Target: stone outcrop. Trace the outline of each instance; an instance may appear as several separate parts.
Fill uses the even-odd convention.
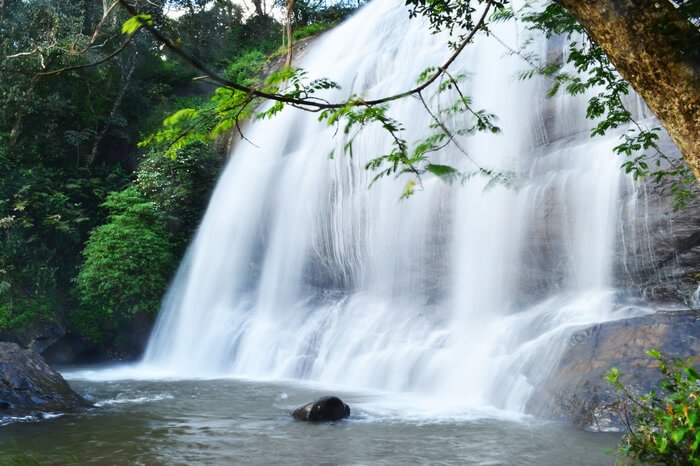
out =
[[[338,398],[333,396],[327,397],[323,397],[315,401],[294,410],[292,414],[294,418],[298,420],[315,422],[326,421],[336,421],[350,416],[350,407]]]
[[[622,196],[625,207],[618,223],[619,229],[614,260],[614,285],[629,295],[639,297],[644,303],[655,303],[658,307],[679,309],[696,306],[692,299],[700,283],[697,277],[700,272],[700,184],[685,185],[697,198],[687,200],[687,206],[676,210],[672,205],[671,184],[679,179],[665,179],[660,184],[648,178],[637,184],[636,189],[627,191]]]
[[[63,324],[55,320],[50,320],[46,319],[37,321],[22,329],[10,332],[0,332],[0,341],[14,342],[25,348],[41,353],[47,348],[64,337],[66,333],[66,329]]]
[[[659,312],[655,314],[603,323],[577,332],[572,336],[559,364],[551,378],[541,386],[529,403],[528,411],[536,415],[571,422],[586,429],[601,431],[622,429],[622,423],[608,406],[620,397],[605,378],[605,373],[614,366],[622,373],[621,382],[637,394],[644,394],[655,388],[661,377],[656,361],[644,353],[656,346],[667,357],[693,358],[694,367],[700,366],[700,313],[696,311],[676,311],[672,312]]]
[[[36,351],[25,349],[14,343],[0,342],[0,418],[8,416],[23,416],[51,412],[70,412],[90,405],[81,396],[74,392],[60,374],[51,369]]]
[[[674,209],[670,190],[673,182],[681,180],[668,178],[657,184],[652,178],[634,182],[630,180],[621,183],[619,197],[620,209],[616,224],[611,283],[626,299],[644,306],[650,306],[660,309],[683,309],[700,306],[700,302],[693,302],[693,296],[700,284],[697,276],[700,272],[700,185],[685,185],[697,198],[687,200],[687,206],[678,210]],[[529,305],[555,293],[571,281],[571,260],[568,242],[573,233],[567,225],[572,225],[571,213],[578,207],[562,203],[563,187],[556,185],[537,193],[539,207],[533,212],[526,235],[528,246],[522,259],[523,267],[517,271],[521,293],[525,300],[524,305]]]

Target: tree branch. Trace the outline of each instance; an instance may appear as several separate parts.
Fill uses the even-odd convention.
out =
[[[103,58],[97,61],[91,63],[71,66],[69,66],[56,70],[38,73],[34,76],[38,77],[47,76],[56,74],[60,74],[66,71],[81,69],[97,66],[108,61],[116,56],[124,50],[129,44],[135,35],[138,31],[133,32],[135,33],[130,34],[124,42],[115,51]]]
[[[141,24],[154,38],[160,42],[173,53],[220,85],[258,97],[297,106],[305,110],[338,109],[347,106],[347,102],[333,103],[324,103],[306,99],[299,99],[279,94],[265,92],[258,89],[247,87],[226,79],[210,70],[202,63],[182,50],[163,35],[160,31],[142,19]],[[406,97],[424,90],[439,78],[454,61],[483,26],[493,0],[488,0],[483,13],[478,22],[445,63],[426,81],[422,84],[405,92],[373,100],[363,100],[357,99],[352,103],[356,106],[371,106],[386,103]],[[138,11],[124,0],[118,0],[121,6],[130,14],[135,17],[139,16]]]

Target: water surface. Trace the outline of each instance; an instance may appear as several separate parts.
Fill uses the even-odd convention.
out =
[[[613,458],[602,452],[617,442],[617,435],[584,432],[565,425],[545,422],[494,411],[465,410],[389,394],[369,392],[365,393],[323,390],[293,382],[265,382],[245,380],[219,379],[188,381],[104,381],[70,380],[71,386],[99,406],[86,412],[33,422],[18,422],[0,427],[0,451],[12,448],[12,443],[60,463],[70,455],[82,464],[371,464],[577,464],[612,464]],[[312,424],[293,420],[290,414],[292,409],[317,397],[331,393],[340,396],[352,407],[350,419],[332,423]]]

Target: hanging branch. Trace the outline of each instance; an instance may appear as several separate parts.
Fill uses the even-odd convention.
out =
[[[72,54],[80,55],[88,51],[94,44],[106,21],[110,14],[118,4],[116,0],[106,9],[106,2],[103,6],[104,10],[102,19],[98,24],[89,41],[87,45],[83,49],[79,50],[75,50],[76,43],[73,44],[69,52]]]
[[[129,45],[137,31],[130,34],[124,42],[114,51],[105,57],[97,61],[85,64],[69,66],[56,70],[49,71],[37,73],[35,76],[39,77],[52,75],[56,74],[60,74],[66,71],[81,69],[97,66],[110,60],[118,55]]]
[[[216,83],[225,87],[236,90],[258,97],[296,106],[301,109],[309,111],[317,111],[327,109],[338,109],[347,107],[349,103],[355,106],[373,106],[397,100],[417,93],[425,89],[437,80],[456,59],[475,35],[484,25],[488,13],[494,0],[488,0],[483,13],[478,22],[445,63],[427,80],[420,85],[405,92],[373,100],[356,99],[350,102],[328,103],[306,99],[300,99],[244,86],[224,78],[211,70],[201,62],[184,51],[167,38],[135,9],[124,0],[117,0],[120,4],[132,17],[140,22],[141,27],[145,29],[168,49],[187,63],[207,76]]]

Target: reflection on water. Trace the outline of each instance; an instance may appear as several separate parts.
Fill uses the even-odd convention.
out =
[[[274,383],[234,380],[96,382],[74,379],[70,385],[100,407],[81,414],[63,416],[38,422],[18,422],[0,428],[0,450],[7,450],[15,440],[18,446],[61,462],[70,455],[83,464],[164,464],[215,463],[392,464],[422,463],[443,464],[611,464],[613,459],[602,452],[617,442],[617,435],[585,433],[567,426],[526,419],[509,419],[504,413],[451,411],[445,406],[431,406],[381,393],[351,393],[332,391],[351,405],[352,413],[348,420],[324,424],[312,424],[294,421],[289,413],[294,408],[328,392],[293,383]]]

